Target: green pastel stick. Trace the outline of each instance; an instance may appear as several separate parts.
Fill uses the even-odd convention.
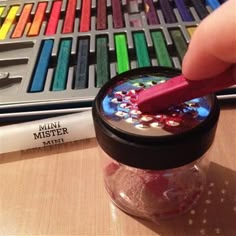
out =
[[[97,63],[96,70],[97,74],[96,75],[96,87],[101,87],[107,82],[109,78],[108,59],[108,42],[107,37],[98,37],[96,41],[96,53],[97,51],[96,58]]]
[[[177,30],[171,30],[170,33],[173,39],[174,43],[175,46],[179,57],[181,61],[182,61],[185,54],[187,50],[187,44],[183,37],[183,36],[180,31],[181,30],[175,29]]]
[[[115,35],[115,45],[116,49],[117,63],[117,69],[118,73],[121,73],[126,71],[130,69],[129,59],[128,54],[127,43],[125,34],[119,34]]]
[[[144,33],[142,32],[136,32],[133,34],[134,40],[136,53],[138,61],[138,66],[140,67],[151,66],[148,50]]]
[[[60,44],[59,54],[57,62],[57,65],[55,69],[55,73],[53,78],[52,91],[60,91],[65,90],[66,87],[67,77],[69,66],[69,61],[71,53],[71,45],[72,43],[70,39],[63,39]]]
[[[172,67],[172,62],[167,49],[163,34],[159,31],[153,31],[152,33],[151,31],[152,42],[153,40],[154,47],[158,62],[160,66],[165,66]]]

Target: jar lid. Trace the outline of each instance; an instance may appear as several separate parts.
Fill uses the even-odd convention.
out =
[[[178,69],[162,67],[146,67],[131,70],[123,73],[113,78],[102,87],[96,97],[93,106],[93,116],[96,135],[99,144],[104,151],[112,158],[119,162],[133,167],[145,169],[153,169],[157,170],[175,168],[193,162],[202,156],[208,149],[212,143],[215,135],[215,130],[219,115],[219,107],[215,95],[209,95],[191,100],[170,108],[165,111],[151,114],[140,111],[137,105],[138,94],[142,90],[163,82],[182,73]]]

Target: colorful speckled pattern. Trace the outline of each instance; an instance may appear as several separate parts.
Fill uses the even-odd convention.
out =
[[[124,81],[124,83],[118,83],[113,86],[105,96],[101,104],[101,110],[104,116],[104,118],[111,126],[134,134],[152,136],[161,136],[181,133],[191,129],[197,126],[208,117],[211,107],[211,99],[208,97],[197,98],[181,104],[175,107],[170,108],[164,112],[152,114],[143,113],[138,109],[137,102],[137,98],[140,91],[156,84],[165,82],[168,78],[160,76],[148,75],[137,77],[135,77],[129,80]]]

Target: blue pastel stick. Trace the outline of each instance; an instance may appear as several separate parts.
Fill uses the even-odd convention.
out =
[[[206,0],[206,4],[210,6],[213,10],[219,7],[220,5],[219,1],[217,0]]]
[[[43,91],[46,78],[50,59],[53,46],[53,40],[49,39],[44,41],[42,47],[41,51],[36,67],[29,92],[39,92]]]
[[[184,21],[193,21],[193,18],[186,6],[183,0],[175,0],[175,3],[180,13],[183,20]]]

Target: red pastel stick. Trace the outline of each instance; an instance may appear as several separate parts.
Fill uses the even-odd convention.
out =
[[[75,17],[76,5],[76,0],[68,0],[68,3],[66,12],[65,19],[62,31],[62,33],[72,33],[73,31]]]
[[[45,35],[50,36],[48,35],[52,35],[56,33],[58,23],[61,9],[62,1],[60,0],[56,1],[54,1],[52,9],[48,23],[46,30]]]
[[[90,30],[90,22],[91,6],[91,0],[86,0],[84,1],[83,1],[82,5],[82,9],[81,18],[80,27],[79,31],[82,32],[86,32]]]
[[[208,79],[204,80],[192,81],[188,80],[182,75],[170,79],[163,83],[154,86],[140,92],[137,103],[138,106],[141,111],[149,113],[156,112],[161,110],[168,109],[167,108],[198,97],[204,96],[208,94],[213,93],[236,84],[236,79],[233,78],[233,71],[234,70],[230,69],[225,72],[213,78]]]

